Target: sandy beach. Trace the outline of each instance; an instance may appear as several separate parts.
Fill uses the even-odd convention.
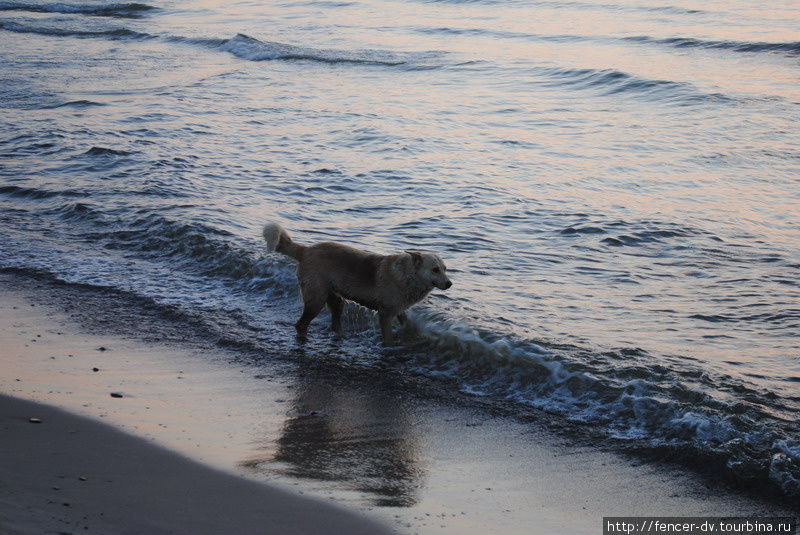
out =
[[[331,533],[532,533],[598,533],[603,516],[706,515],[792,516],[792,508],[738,493],[676,466],[642,462],[549,430],[535,422],[525,422],[420,395],[399,377],[341,376],[317,362],[254,362],[232,351],[211,347],[181,328],[157,342],[146,312],[119,295],[5,273],[0,284],[0,331],[2,335],[2,466],[0,527],[10,533]],[[143,319],[131,326],[123,308]]]
[[[0,529],[4,534],[83,533],[114,534],[265,534],[269,533],[302,534],[372,534],[389,533],[388,529],[354,514],[314,499],[300,497],[201,465],[184,457],[104,425],[52,407],[0,395],[0,430],[3,436],[0,476]]]

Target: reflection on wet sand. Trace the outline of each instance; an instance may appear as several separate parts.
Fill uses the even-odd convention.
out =
[[[260,448],[265,456],[250,459],[240,464],[265,475],[273,474],[322,482],[336,482],[339,488],[343,487],[365,494],[373,506],[411,507],[417,503],[425,472],[419,456],[420,449],[411,416],[413,412],[395,385],[371,375],[369,382],[351,375],[345,376],[317,362],[300,357],[295,393],[279,438],[273,443],[267,435]]]

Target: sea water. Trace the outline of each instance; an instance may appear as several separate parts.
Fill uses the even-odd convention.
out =
[[[302,310],[292,260],[265,252],[259,230],[266,221],[279,221],[300,244],[331,239],[384,254],[409,249],[436,251],[445,260],[454,286],[415,306],[394,350],[381,349],[374,313],[348,305],[345,337],[334,346],[324,313],[313,325],[304,350],[310,358],[332,358],[344,369],[400,362],[406,373],[434,383],[438,380],[508,411],[540,409],[574,427],[590,426],[613,443],[664,452],[669,457],[702,459],[722,476],[793,497],[800,493],[800,30],[800,6],[795,1],[581,0],[311,0],[278,2],[157,0],[138,3],[2,1],[0,9],[0,268],[35,272],[64,282],[117,289],[202,322],[217,341],[276,359],[297,349],[292,325]]]

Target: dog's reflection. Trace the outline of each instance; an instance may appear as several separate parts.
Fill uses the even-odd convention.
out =
[[[242,464],[261,471],[330,483],[337,487],[364,493],[371,505],[405,507],[416,504],[424,475],[419,458],[419,442],[408,411],[399,392],[393,392],[393,385],[373,376],[366,387],[363,380],[356,385],[351,374],[314,369],[314,364],[306,360],[301,366],[296,394],[276,446],[264,449],[272,453],[271,458],[255,459]]]

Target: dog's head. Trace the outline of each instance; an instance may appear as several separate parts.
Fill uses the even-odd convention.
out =
[[[443,261],[438,255],[431,253],[415,251],[405,251],[412,259],[414,268],[418,276],[424,282],[430,285],[431,288],[435,287],[440,289],[445,290],[451,287],[452,283],[446,275],[446,267]]]

